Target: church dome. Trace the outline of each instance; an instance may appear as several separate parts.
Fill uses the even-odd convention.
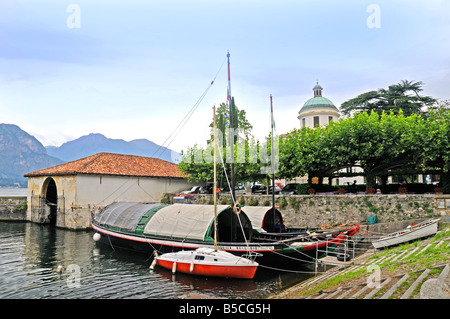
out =
[[[330,108],[337,112],[338,112],[338,110],[336,106],[329,99],[322,96],[322,92],[323,88],[317,83],[313,88],[314,92],[314,97],[310,98],[303,106],[300,110],[299,113],[300,114],[304,112],[311,111],[315,109],[326,108]]]
[[[336,106],[327,98],[320,96],[311,98],[305,103],[300,111],[300,113],[304,112],[304,111],[316,108],[324,108],[324,107],[328,108],[332,108],[337,110]]]

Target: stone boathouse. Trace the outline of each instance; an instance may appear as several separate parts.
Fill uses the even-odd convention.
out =
[[[90,227],[90,215],[91,211],[107,205],[115,201],[124,201],[159,202],[165,193],[181,192],[191,186],[178,170],[177,165],[160,159],[146,157],[108,153],[99,153],[81,159],[23,175],[28,178],[27,209],[26,219],[32,222],[53,224],[59,227],[74,229],[85,229]]]

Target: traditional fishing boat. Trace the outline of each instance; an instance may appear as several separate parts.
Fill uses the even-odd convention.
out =
[[[92,214],[92,228],[97,232],[93,238],[115,247],[120,247],[147,252],[171,253],[181,251],[196,251],[200,258],[212,256],[211,250],[225,252],[244,258],[248,256],[256,257],[256,262],[262,265],[286,266],[290,264],[303,264],[322,257],[336,248],[345,240],[353,236],[359,229],[359,225],[344,229],[328,231],[308,228],[292,229],[285,227],[281,214],[273,203],[273,207],[243,207],[235,202],[234,185],[234,170],[232,161],[231,166],[231,190],[233,205],[189,205],[183,204],[163,205],[159,203],[143,203],[115,202]],[[230,64],[228,52],[228,84],[227,105],[231,108]],[[196,256],[191,252],[186,252],[179,255],[190,260]],[[233,155],[233,138],[230,138],[230,151]],[[274,152],[272,152],[272,175],[274,174]],[[272,134],[273,128],[272,96],[271,98]],[[201,268],[194,265],[194,269]],[[223,258],[224,262],[229,256]],[[230,128],[232,116],[230,116]]]
[[[395,232],[376,240],[372,241],[372,245],[376,248],[379,249],[415,240],[433,235],[437,233],[439,219],[430,219],[422,222],[413,224],[404,229]]]
[[[159,203],[115,202],[95,212],[92,216],[92,227],[96,232],[93,238],[107,245],[152,254],[155,249],[161,253],[185,250],[195,250],[199,248],[214,248],[214,205],[202,205],[180,204],[166,205]],[[274,222],[271,207],[242,207],[240,214],[235,214],[232,207],[228,205],[217,205],[217,232],[218,248],[239,256],[250,252],[262,254],[257,256],[256,261],[261,264],[270,265],[285,264],[289,262],[298,263],[303,263],[326,256],[325,250],[332,251],[344,240],[354,235],[359,229],[359,224],[347,229],[333,230],[323,230],[308,228],[291,229],[284,227],[281,212],[275,208],[275,212],[277,217]]]

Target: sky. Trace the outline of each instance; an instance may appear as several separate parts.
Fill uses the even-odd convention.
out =
[[[216,1],[184,0],[145,1],[61,0],[1,0],[0,5],[0,123],[16,124],[46,145],[58,146],[65,142],[90,133],[100,133],[110,138],[129,140],[145,138],[179,152],[195,144],[205,144],[209,136],[209,124],[212,120],[212,106],[225,103],[227,92],[227,73],[226,54],[230,52],[231,90],[239,109],[245,109],[256,139],[263,139],[270,131],[270,97],[272,93],[277,134],[282,134],[299,127],[298,112],[304,103],[314,95],[312,89],[317,80],[324,89],[322,93],[338,107],[345,101],[367,91],[385,88],[404,79],[425,82],[423,94],[444,100],[450,99],[450,0],[407,1],[263,0]],[[196,110],[176,136],[175,129],[194,106]]]

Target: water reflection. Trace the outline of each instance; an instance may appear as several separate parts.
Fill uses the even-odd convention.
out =
[[[149,255],[120,250],[94,242],[90,231],[72,231],[29,223],[16,223],[0,222],[0,287],[1,285],[0,298],[177,298],[189,292],[197,292],[215,297],[234,298],[263,298],[310,276],[310,274],[299,274],[281,273],[259,269],[254,280],[247,280],[197,277],[179,273],[173,276],[170,271],[157,267],[153,272],[148,269],[152,260]]]

